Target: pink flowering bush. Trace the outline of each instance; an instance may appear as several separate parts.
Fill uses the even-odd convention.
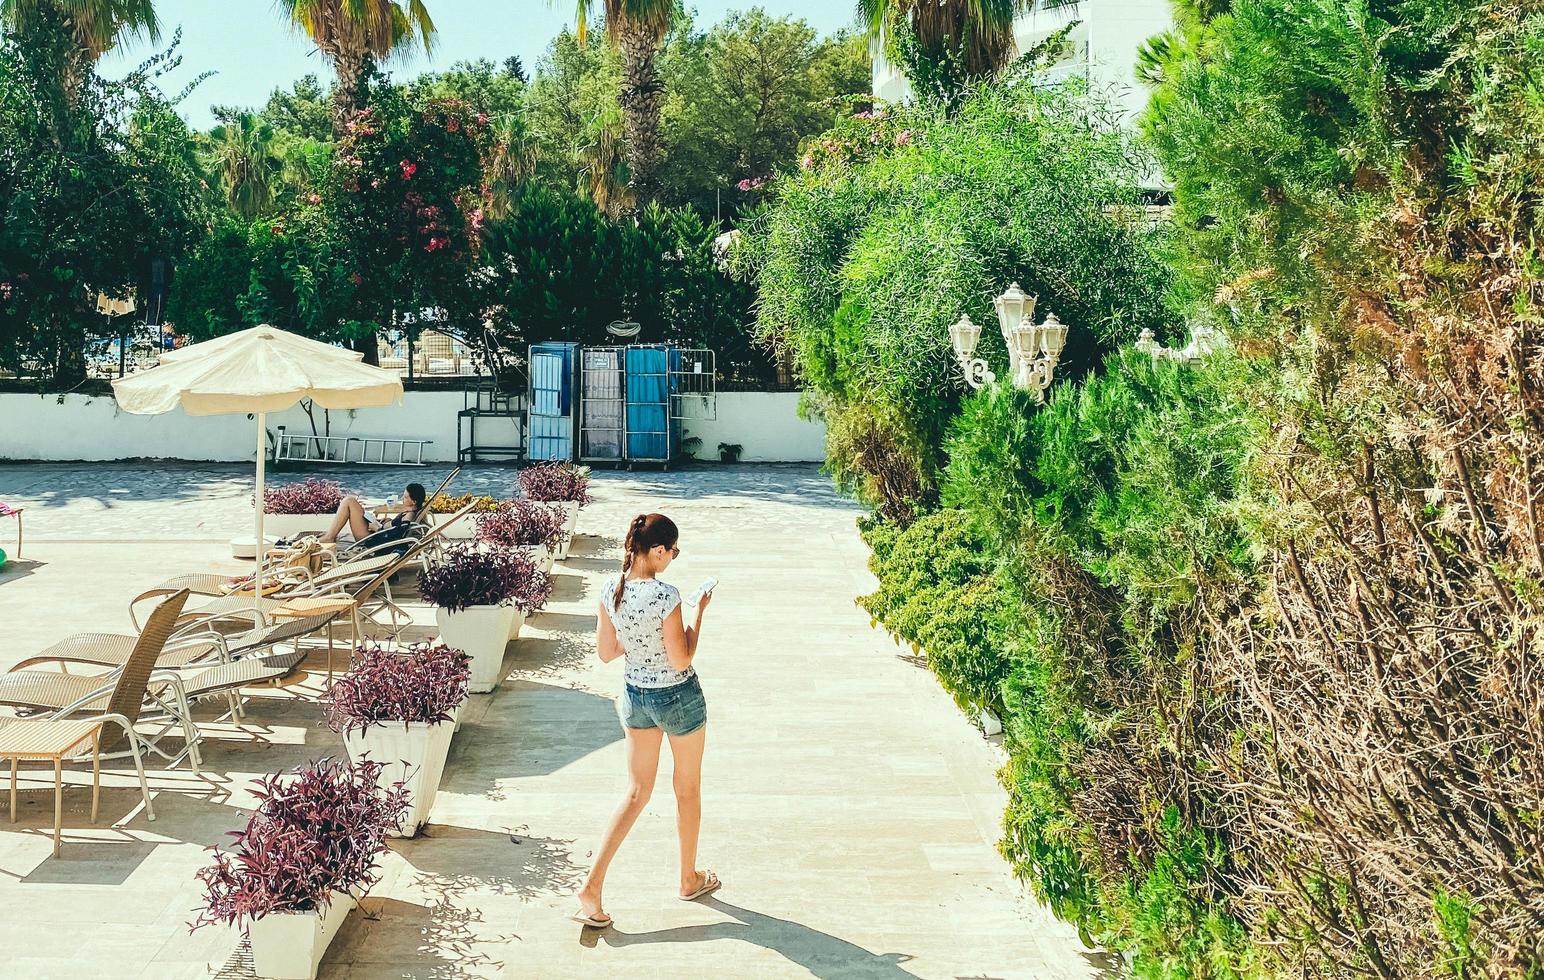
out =
[[[300,515],[334,514],[348,493],[338,482],[317,478],[309,478],[297,483],[276,487],[266,488],[264,494],[264,511],[269,514]]]
[[[476,517],[476,538],[486,543],[507,548],[522,546],[545,546],[551,551],[560,547],[566,535],[566,516],[556,508],[547,503],[526,499],[504,502],[493,512],[481,514]]]
[[[524,552],[501,548],[483,549],[471,543],[449,550],[442,560],[420,573],[419,587],[422,597],[436,607],[456,612],[475,606],[514,605],[529,615],[540,610],[551,595],[551,577],[542,572]]]
[[[387,832],[397,827],[408,807],[408,792],[400,782],[387,791],[376,784],[384,764],[366,760],[352,765],[345,760],[323,759],[282,774],[261,777],[253,783],[257,806],[243,829],[230,832],[235,847],[227,853],[213,848],[214,864],[195,872],[205,889],[204,902],[192,924],[193,928],[219,923],[243,928],[251,921],[275,913],[316,911],[338,893],[362,894],[380,880],[379,857],[386,849]]]
[[[359,647],[352,670],[336,680],[323,699],[328,708],[328,725],[334,732],[361,731],[378,724],[441,723],[452,720],[454,709],[467,698],[471,659],[463,652],[440,643],[416,643],[403,652],[388,650],[372,642]]]
[[[588,493],[590,471],[567,462],[549,462],[528,466],[519,472],[519,485],[525,497],[530,500],[546,502],[576,502],[583,504],[590,502],[591,498]]]

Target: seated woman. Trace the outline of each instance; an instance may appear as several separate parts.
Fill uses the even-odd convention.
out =
[[[344,498],[339,506],[333,523],[327,533],[319,539],[323,542],[335,542],[346,525],[356,542],[386,527],[385,515],[396,514],[389,526],[396,527],[419,522],[425,516],[426,492],[423,485],[415,482],[408,484],[399,503],[382,505],[371,509],[368,517],[364,506],[357,497],[350,495]]]

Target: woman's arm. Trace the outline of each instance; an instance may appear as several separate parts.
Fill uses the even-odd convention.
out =
[[[702,625],[703,615],[711,598],[711,594],[704,596],[696,608],[693,626],[689,628],[685,627],[682,609],[679,603],[666,618],[663,625],[664,640],[668,662],[677,672],[683,672],[691,665],[697,651]]]
[[[597,650],[599,658],[603,663],[608,663],[622,656],[624,652],[616,633],[615,628],[603,600],[597,607],[598,616],[597,635]]]

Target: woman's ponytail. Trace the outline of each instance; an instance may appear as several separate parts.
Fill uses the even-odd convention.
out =
[[[620,577],[614,594],[614,609],[620,610],[626,585],[627,575],[630,570],[635,553],[640,550],[638,546],[648,521],[649,514],[639,514],[631,522],[624,541],[624,556]]]

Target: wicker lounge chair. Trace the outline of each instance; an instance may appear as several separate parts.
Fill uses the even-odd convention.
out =
[[[129,604],[130,620],[137,626],[135,607],[141,602],[185,589],[195,594],[214,596],[214,600],[187,611],[186,618],[202,617],[211,621],[232,617],[246,620],[256,626],[265,625],[269,614],[287,599],[339,591],[341,584],[389,567],[393,575],[434,552],[448,528],[469,515],[475,505],[469,504],[437,524],[426,528],[404,552],[389,545],[352,555],[330,568],[314,575],[296,570],[279,577],[279,586],[258,602],[249,594],[235,594],[232,590],[244,581],[212,573],[197,573],[174,577],[134,597]]]
[[[188,593],[178,593],[159,606],[150,616],[134,650],[105,693],[83,697],[57,687],[57,679],[72,676],[42,671],[20,671],[0,679],[0,701],[50,712],[47,718],[0,718],[0,757],[11,761],[11,816],[14,821],[19,761],[28,760],[53,761],[55,769],[55,808],[54,853],[58,854],[62,819],[62,764],[93,759],[93,823],[97,815],[100,780],[100,762],[104,753],[132,756],[149,820],[156,819],[143,766],[142,739],[134,728],[146,697],[146,688],[156,660],[174,629]],[[102,678],[80,678],[99,683]]]
[[[283,642],[298,645],[299,641],[331,625],[337,613],[281,622],[234,635],[200,632],[173,635],[157,660],[150,687],[164,683],[182,687],[182,696],[171,704],[191,703],[214,694],[226,694],[233,718],[243,715],[237,693],[242,686],[276,680],[289,675],[304,658],[303,654],[288,662],[266,655]],[[13,665],[13,672],[44,664],[87,665],[117,670],[129,662],[139,638],[131,635],[109,634],[81,634],[64,639]],[[240,662],[242,667],[215,674],[214,668],[231,666]],[[252,665],[260,661],[265,665],[260,668]]]

